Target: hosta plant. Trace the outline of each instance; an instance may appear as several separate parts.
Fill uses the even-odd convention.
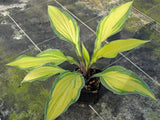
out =
[[[87,80],[94,77],[99,77],[101,82],[104,87],[113,92],[120,95],[131,94],[138,94],[155,99],[156,99],[146,83],[139,77],[135,73],[120,66],[112,66],[99,73],[97,73],[87,78],[88,74],[91,69],[93,64],[100,58],[116,58],[117,54],[121,52],[130,50],[142,44],[149,42],[149,41],[134,39],[133,38],[127,39],[116,40],[104,45],[101,44],[109,37],[119,32],[123,28],[124,24],[128,17],[132,6],[132,2],[128,2],[112,9],[109,15],[103,18],[100,22],[97,28],[96,36],[95,45],[93,53],[91,58],[83,43],[80,43],[79,32],[80,31],[77,23],[75,19],[68,13],[63,11],[56,7],[52,6],[48,6],[48,13],[52,28],[59,38],[68,42],[72,44],[78,57],[78,62],[73,57],[64,55],[62,51],[58,49],[49,49],[44,51],[40,53],[34,57],[25,55],[19,56],[17,59],[7,65],[18,67],[22,69],[27,69],[31,70],[25,77],[21,83],[32,82],[37,80],[41,80],[43,81],[50,77],[54,75],[59,74],[55,80],[52,88],[50,94],[50,98],[46,105],[45,120],[52,120],[58,117],[62,113],[73,103],[77,101],[80,95],[82,87],[83,88]],[[78,72],[76,71],[72,72],[64,69],[58,66],[65,61],[67,61],[71,64],[74,64],[78,66],[79,70]]]

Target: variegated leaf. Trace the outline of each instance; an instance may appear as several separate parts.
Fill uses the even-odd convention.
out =
[[[90,62],[90,57],[88,52],[83,43],[82,44],[82,50],[83,56],[85,60],[86,65],[86,69],[88,69],[88,66]]]
[[[22,83],[27,82],[31,82],[37,80],[43,80],[43,81],[52,76],[59,73],[65,72],[65,70],[57,66],[42,66],[42,67],[35,69],[28,73],[23,80]]]
[[[57,77],[53,84],[53,86],[51,92],[50,99],[47,104],[46,107],[45,120],[53,120],[58,117],[61,113],[65,112],[71,104],[77,101],[80,95],[80,92],[85,83],[84,84],[84,80],[81,74],[76,72],[65,72]]]
[[[53,63],[54,65],[58,65],[67,60],[66,56],[64,56],[64,55],[60,50],[56,49],[49,49],[51,50],[47,50],[42,52],[35,57],[24,55],[21,56],[16,59],[12,62],[7,64],[7,65],[14,66],[24,69],[28,69],[31,68],[31,69],[40,67],[41,66],[48,63]]]
[[[108,58],[112,58],[116,57],[118,53],[130,50],[142,44],[149,42],[149,41],[134,39],[128,39],[124,40],[116,40],[104,45],[101,49],[96,52],[92,58],[92,63],[97,62],[95,61],[102,57]]]
[[[80,55],[81,57],[81,53],[79,43],[80,45],[79,40],[79,28],[76,21],[66,12],[61,11],[59,8],[52,6],[48,6],[48,12],[51,24],[52,27],[54,31],[60,38],[73,44],[79,56]]]
[[[136,93],[145,96],[155,99],[156,99],[152,92],[151,91],[146,83],[137,75],[131,71],[127,70],[124,68],[120,66],[114,66],[107,69],[102,72],[95,75],[93,76],[98,77],[100,77],[101,82],[106,88],[115,93],[118,94],[122,95],[127,94],[132,94]]]
[[[110,14],[102,19],[98,26],[97,31],[97,38],[95,44],[95,51],[94,49],[95,53],[101,46],[101,43],[107,39],[109,37],[114,34],[118,32],[122,29],[125,22],[128,17],[128,15],[129,15],[132,4],[132,2],[127,2],[129,3],[122,4],[121,6],[115,7],[115,8],[111,10]]]

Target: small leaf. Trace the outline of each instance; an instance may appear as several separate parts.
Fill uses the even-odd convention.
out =
[[[128,2],[112,9],[109,15],[103,18],[99,24],[97,30],[97,38],[95,44],[95,51],[96,51],[101,47],[101,43],[107,39],[109,37],[114,34],[118,32],[122,29],[125,22],[129,15],[132,4],[132,2]]]
[[[23,69],[36,68],[37,68],[45,64],[49,63],[53,63],[54,65],[58,65],[65,61],[66,59],[66,57],[64,55],[60,50],[56,49],[49,49],[51,50],[47,50],[42,52],[35,57],[24,55],[23,55],[19,57],[15,60],[12,62],[6,65],[15,66]]]
[[[58,117],[61,113],[65,112],[71,104],[77,101],[80,95],[80,92],[85,83],[84,84],[84,80],[81,74],[76,72],[66,72],[64,73],[63,73],[57,77],[53,84],[52,91],[51,89],[50,99],[47,104],[46,107],[45,120],[53,120]]]
[[[137,75],[131,71],[127,70],[124,68],[120,66],[114,66],[107,69],[100,73],[93,75],[96,77],[100,77],[101,83],[108,89],[117,94],[123,95],[126,94],[132,94],[136,93],[145,96],[150,97],[154,99],[156,99],[152,92],[151,91],[146,83]]]
[[[81,55],[79,43],[79,28],[77,23],[72,16],[67,13],[68,12],[63,12],[59,9],[53,6],[48,6],[48,12],[51,24],[52,27],[54,31],[59,37],[60,38],[73,44],[76,49],[76,50],[79,56],[80,55]]]
[[[56,74],[64,72],[64,71],[66,71],[61,68],[56,66],[43,66],[39,68],[33,70],[27,74],[22,82],[22,83],[27,82],[31,82],[37,80],[43,80],[43,81],[52,76]]]
[[[140,40],[136,39],[127,39],[125,40],[116,40],[104,45],[105,46],[100,49],[100,50],[96,52],[95,56],[93,56],[93,62],[94,62],[100,58],[103,57],[108,58],[112,58],[116,57],[118,53],[130,50],[142,44],[149,42],[149,41]]]
[[[79,64],[74,58],[70,56],[66,56],[67,60],[70,64],[74,64],[79,66]]]
[[[85,60],[86,65],[86,69],[87,69],[90,62],[90,57],[88,52],[83,43],[82,44],[82,50],[83,56]]]

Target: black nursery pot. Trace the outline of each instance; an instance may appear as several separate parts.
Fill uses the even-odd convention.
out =
[[[79,103],[88,104],[94,104],[98,102],[99,98],[99,91],[96,93],[92,92],[94,91],[82,90],[80,96],[78,100]]]
[[[88,81],[86,81],[85,87],[82,88],[80,96],[78,100],[79,103],[88,104],[94,104],[98,102],[99,98],[99,91],[101,87],[101,85],[100,78],[94,77],[96,78],[92,78]],[[93,74],[101,72],[100,70],[95,69],[91,69],[89,75],[90,76],[94,75]]]

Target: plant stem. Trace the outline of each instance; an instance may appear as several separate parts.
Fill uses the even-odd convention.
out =
[[[89,64],[89,66],[87,72],[89,72],[91,68],[92,64]]]
[[[80,68],[82,72],[84,77],[86,77],[87,74],[86,69],[83,58],[82,57],[82,53],[80,51],[80,46],[74,46],[76,53],[80,61],[80,65],[79,68]]]
[[[86,77],[87,71],[86,73],[86,68],[82,58],[81,57],[81,61],[82,69],[81,69],[83,73],[83,76]]]

